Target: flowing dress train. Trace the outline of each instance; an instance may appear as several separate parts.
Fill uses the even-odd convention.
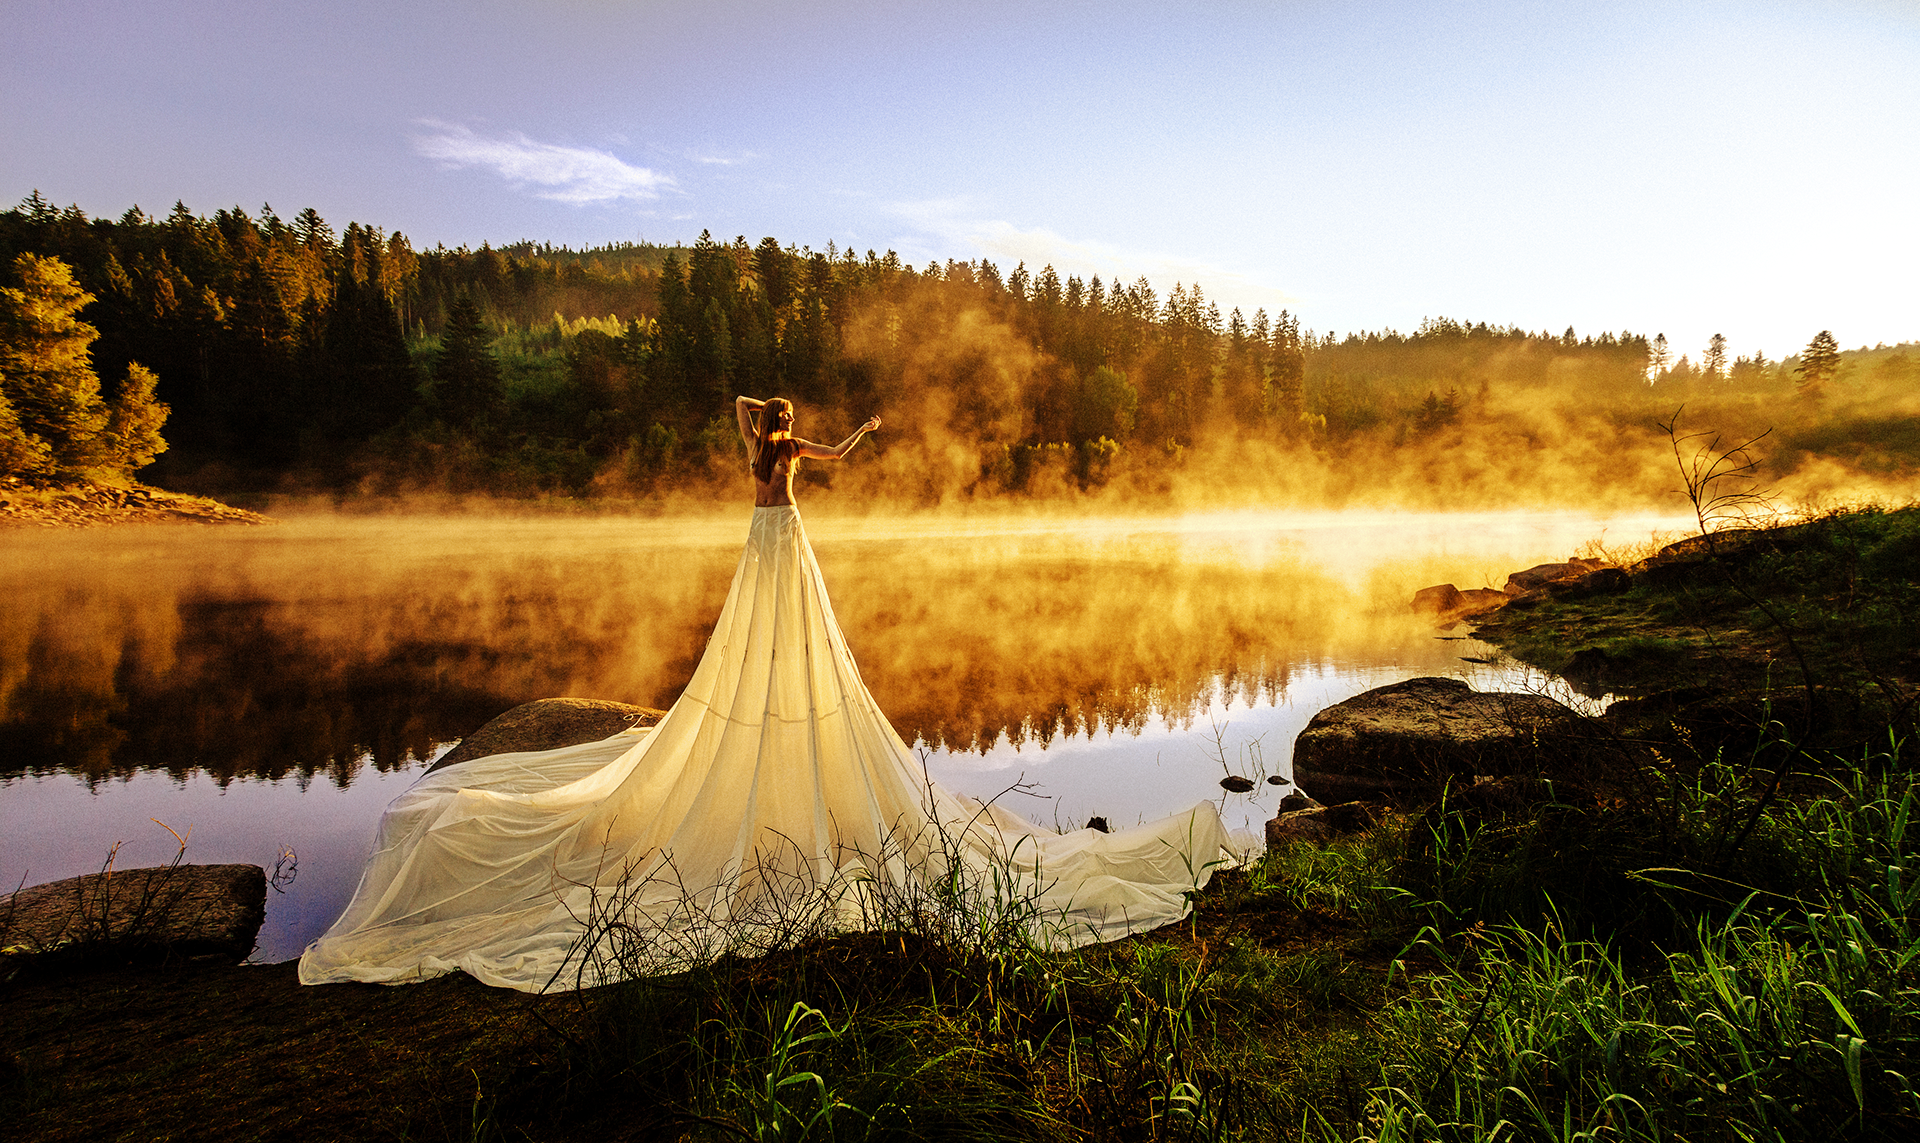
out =
[[[796,508],[756,507],[747,544],[709,645],[683,694],[655,727],[573,747],[478,758],[425,775],[386,809],[362,880],[342,916],[300,959],[301,982],[408,982],[460,969],[491,985],[534,991],[579,987],[638,973],[667,972],[725,952],[758,952],[825,930],[1013,922],[1055,948],[1110,939],[1180,920],[1189,908],[1186,894],[1237,857],[1212,803],[1131,830],[1054,833],[996,806],[946,792],[932,782],[865,688],[834,615]]]

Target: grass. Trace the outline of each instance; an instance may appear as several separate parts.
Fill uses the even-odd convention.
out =
[[[1776,826],[1804,837],[1813,864],[1790,895],[1752,890],[1722,919],[1703,917],[1671,944],[1632,948],[1604,939],[1569,938],[1559,925],[1499,927],[1466,942],[1426,933],[1418,944],[1436,963],[1383,1013],[1391,1045],[1369,1112],[1381,1138],[1659,1138],[1720,1139],[1907,1138],[1920,1126],[1920,932],[1914,909],[1920,890],[1905,873],[1915,855],[1907,827],[1917,803],[1910,784],[1857,778],[1850,791],[1782,809]]]

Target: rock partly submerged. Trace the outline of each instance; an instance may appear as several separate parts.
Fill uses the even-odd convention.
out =
[[[1328,804],[1372,798],[1407,804],[1428,799],[1449,785],[1467,785],[1479,777],[1521,775],[1586,783],[1604,782],[1630,751],[1605,724],[1541,695],[1475,691],[1461,680],[1429,676],[1374,689],[1318,712],[1296,739],[1293,757],[1294,781],[1309,794]]]
[[[549,698],[518,705],[489,721],[429,767],[429,772],[472,759],[502,753],[547,750],[601,740],[637,726],[651,726],[664,714],[660,710],[611,701],[571,698]]]
[[[247,864],[177,865],[125,870],[110,870],[26,888],[0,898],[0,948],[8,958],[64,956],[102,958],[124,962],[184,958],[239,962],[253,950],[263,918],[267,880],[262,866]]]
[[[1576,557],[1566,561],[1542,564],[1511,573],[1500,591],[1489,588],[1459,589],[1450,583],[1419,589],[1410,601],[1413,612],[1430,617],[1441,626],[1449,626],[1460,621],[1480,618],[1504,607],[1526,608],[1544,599],[1574,599],[1623,592],[1632,586],[1632,578],[1627,570],[1596,559]]]

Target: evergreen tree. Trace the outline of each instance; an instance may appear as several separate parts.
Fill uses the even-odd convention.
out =
[[[1727,353],[1727,339],[1719,332],[1712,336],[1708,347],[1703,354],[1701,370],[1708,381],[1717,381],[1724,377],[1728,368]]]
[[[12,457],[13,471],[42,477],[90,465],[99,460],[97,438],[108,417],[88,351],[98,331],[77,317],[77,312],[95,299],[75,282],[71,267],[59,259],[21,253],[11,265],[18,287],[0,288],[0,395],[8,408],[0,432],[8,438],[0,447]]]
[[[103,400],[89,351],[98,331],[76,315],[95,298],[76,283],[71,267],[59,259],[21,253],[12,264],[19,286],[0,289],[0,471],[50,477],[87,468],[102,468],[126,472],[144,466],[167,447],[159,432],[168,408],[154,399],[157,380],[151,371],[133,363],[112,401]]]
[[[108,402],[108,418],[103,434],[110,464],[129,473],[149,464],[169,447],[159,432],[169,416],[169,407],[157,400],[158,377],[139,363],[132,363],[114,398]]]
[[[450,424],[467,428],[488,417],[499,405],[503,397],[499,366],[489,346],[490,342],[479,307],[470,296],[463,294],[453,301],[432,368],[432,399],[442,418]]]
[[[1812,339],[1801,355],[1801,361],[1794,371],[1802,376],[1797,390],[1802,399],[1817,403],[1825,397],[1826,388],[1839,368],[1839,349],[1836,338],[1830,331],[1822,330]]]
[[[1072,411],[1073,419],[1072,437],[1075,442],[1097,441],[1103,438],[1116,442],[1126,439],[1133,431],[1139,407],[1138,393],[1123,374],[1102,365],[1087,376],[1079,387]]]
[[[1284,436],[1293,436],[1307,429],[1307,406],[1305,390],[1305,355],[1297,320],[1289,311],[1283,310],[1274,323],[1270,341],[1270,359],[1263,397],[1263,410],[1277,425]]]
[[[1651,344],[1648,360],[1649,380],[1659,381],[1667,371],[1671,358],[1669,344],[1663,332],[1657,335]]]
[[[418,380],[395,309],[372,277],[362,282],[343,272],[337,281],[319,357],[317,375],[311,378],[310,392],[318,396],[317,424],[322,433],[342,443],[364,440],[396,423],[416,401]]]

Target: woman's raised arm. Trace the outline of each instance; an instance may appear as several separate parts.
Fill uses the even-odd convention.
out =
[[[736,397],[735,406],[737,422],[742,439],[751,454],[754,448],[757,435],[752,422],[751,413],[764,408],[766,402],[742,395]]]
[[[798,455],[813,459],[824,459],[837,460],[843,458],[865,434],[878,430],[881,426],[881,420],[875,415],[837,446],[826,446],[807,441],[796,441]]]

